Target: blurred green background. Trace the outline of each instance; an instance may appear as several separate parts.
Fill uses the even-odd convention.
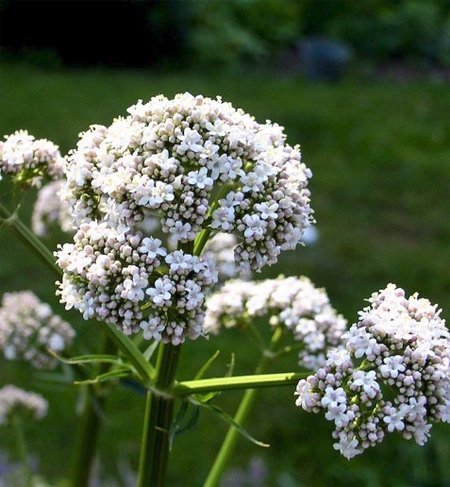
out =
[[[450,176],[450,91],[446,81],[448,12],[445,2],[349,2],[231,1],[169,2],[172,10],[163,2],[98,2],[97,9],[105,12],[119,4],[149,8],[150,25],[160,26],[152,36],[175,45],[149,67],[134,65],[114,70],[115,61],[93,59],[89,67],[64,54],[61,44],[9,48],[3,41],[0,85],[1,135],[24,127],[37,137],[46,137],[59,144],[64,153],[76,144],[77,134],[93,123],[107,124],[137,100],[161,93],[170,96],[182,91],[220,96],[254,115],[260,121],[270,119],[285,126],[289,142],[302,144],[303,160],[314,171],[311,188],[319,238],[315,244],[284,254],[277,265],[264,271],[258,278],[303,274],[327,289],[334,306],[352,323],[372,292],[393,281],[411,293],[416,291],[443,307],[443,317],[450,319],[450,229],[449,206]],[[425,448],[391,435],[381,445],[348,462],[332,449],[331,426],[320,416],[308,415],[294,406],[293,389],[263,390],[247,428],[255,437],[272,445],[263,450],[242,439],[231,468],[248,469],[252,459],[262,459],[268,475],[260,486],[324,486],[329,485],[444,486],[450,484],[448,426],[438,424]],[[69,463],[75,425],[76,391],[49,382],[27,366],[1,361],[0,386],[8,382],[43,393],[50,400],[51,414],[43,422],[28,426],[30,444],[42,474],[53,486],[62,478]],[[132,485],[125,473],[136,470],[144,397],[123,387],[116,387],[108,403],[100,443],[97,472],[102,484]],[[169,470],[169,486],[200,486],[224,437],[226,426],[208,412],[202,412],[196,427],[177,437]],[[54,278],[5,228],[0,228],[0,293],[29,288],[63,314],[54,294]],[[188,379],[216,349],[222,352],[210,374],[224,374],[232,352],[236,354],[236,374],[252,372],[258,355],[253,344],[237,331],[226,331],[220,336],[185,344],[179,378]],[[317,35],[343,44],[352,57],[336,71],[309,72],[294,46]],[[69,316],[78,329],[80,346],[92,351],[99,341],[99,331],[72,312]],[[13,210],[18,198],[4,180],[0,185],[0,199]],[[218,402],[228,411],[233,413],[241,393],[224,393]],[[28,224],[35,193],[24,196],[20,212]],[[171,38],[168,33],[169,20],[179,15],[185,22]],[[275,365],[273,371],[295,370],[295,356]],[[12,432],[5,428],[0,435],[0,451],[11,445]],[[45,242],[52,248],[65,237],[57,234]],[[47,8],[50,2],[32,2]],[[292,68],[292,58],[298,62],[298,70]],[[8,3],[0,3],[1,15]]]

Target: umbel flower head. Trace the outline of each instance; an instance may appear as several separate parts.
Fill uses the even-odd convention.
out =
[[[405,439],[413,439],[421,446],[427,441],[433,422],[442,421],[450,423],[450,335],[437,307],[415,294],[406,299],[404,291],[390,283],[385,289],[373,294],[369,301],[371,305],[360,312],[359,321],[352,326],[345,337],[345,349],[329,352],[325,365],[307,379],[299,382],[296,393],[298,397],[296,404],[307,411],[314,412],[325,411],[325,418],[334,422],[335,448],[348,458],[360,454],[364,449],[381,442],[386,434],[399,431]]]
[[[27,415],[37,420],[43,419],[47,415],[48,403],[41,395],[31,392],[25,391],[13,385],[6,385],[0,389],[0,425],[8,424],[10,419],[13,414]]]
[[[292,332],[296,340],[302,343],[304,347],[299,354],[299,364],[307,368],[314,369],[324,364],[326,349],[339,346],[346,326],[346,320],[332,308],[325,290],[316,288],[307,277],[286,277],[281,276],[276,279],[249,282],[237,280],[228,281],[219,291],[208,298],[205,324],[206,330],[212,333],[217,333],[222,325],[228,327],[243,325],[257,317],[266,316],[271,326],[281,325]]]
[[[31,291],[20,291],[22,292],[4,293],[0,309],[0,351],[7,360],[24,360],[39,368],[52,368],[56,366],[57,360],[49,354],[49,350],[59,353],[71,345],[75,332],[69,324],[53,313],[49,305],[40,301]]]
[[[194,339],[203,333],[204,294],[218,280],[210,260],[199,256],[208,238],[219,232],[235,234],[238,240],[234,246],[234,260],[243,271],[256,270],[274,263],[282,250],[295,248],[312,219],[307,184],[311,173],[301,161],[299,149],[286,145],[282,127],[268,122],[260,125],[249,115],[225,102],[184,93],[170,100],[159,95],[145,104],[140,102],[128,109],[129,117],[116,119],[109,127],[95,125],[83,134],[75,150],[71,152],[65,170],[67,181],[64,193],[78,231],[72,244],[65,245],[58,251],[58,262],[64,273],[59,293],[63,302],[82,311],[85,318],[94,317],[114,323],[127,334],[143,329],[145,338],[180,343],[188,336]],[[153,217],[160,218],[162,238],[153,237],[144,225]],[[179,250],[170,249],[175,241]]]
[[[271,123],[259,124],[252,117],[228,103],[185,93],[170,100],[162,96],[153,97],[148,103],[139,102],[128,109],[129,117],[116,119],[109,127],[95,125],[82,135],[76,150],[71,153],[66,169],[68,183],[66,196],[71,203],[74,219],[79,223],[93,220],[124,224],[132,229],[149,213],[160,216],[163,232],[183,243],[193,241],[200,231],[236,233],[241,239],[235,250],[235,257],[242,267],[257,270],[276,261],[281,250],[295,248],[311,219],[307,184],[312,172],[301,162],[299,148],[286,145],[282,127]]]
[[[58,147],[52,142],[46,139],[36,139],[25,130],[18,130],[12,134],[4,137],[6,141],[0,141],[0,180],[3,174],[14,176],[16,181],[34,186],[41,186],[43,179],[55,180],[60,179],[63,174],[64,159],[61,155]]]

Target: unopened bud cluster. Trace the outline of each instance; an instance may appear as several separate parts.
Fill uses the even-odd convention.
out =
[[[386,434],[398,431],[407,439],[413,439],[421,446],[427,441],[433,422],[442,421],[450,423],[450,335],[437,307],[416,294],[406,298],[403,290],[390,283],[385,289],[373,294],[369,300],[370,305],[360,312],[358,322],[352,326],[345,336],[345,349],[329,351],[325,365],[306,380],[301,380],[297,387],[297,405],[310,412],[325,411],[325,417],[334,423],[335,448],[349,459],[382,441]]]
[[[270,325],[275,326],[281,325],[292,332],[296,340],[302,343],[304,347],[299,354],[299,364],[307,368],[315,369],[324,363],[326,350],[330,347],[336,347],[340,344],[346,325],[346,320],[335,311],[330,304],[328,297],[324,289],[316,288],[308,278],[304,277],[278,277],[280,278],[249,282],[237,280],[228,281],[219,291],[208,298],[205,324],[208,332],[217,333],[221,326],[229,327],[244,325],[257,317],[267,317]]]
[[[58,353],[69,347],[74,339],[75,333],[72,327],[53,312],[49,305],[40,301],[31,291],[4,293],[0,309],[0,351],[7,360],[23,360],[38,368],[52,368],[56,366],[58,360],[49,354],[49,350]]]

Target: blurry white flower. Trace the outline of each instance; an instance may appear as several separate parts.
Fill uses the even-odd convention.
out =
[[[11,293],[4,293],[0,309],[0,350],[7,359],[14,360],[23,360],[29,362],[37,368],[51,368],[57,366],[57,360],[47,352],[50,350],[59,353],[70,346],[74,338],[75,333],[72,327],[58,316],[54,314],[49,305],[41,302],[30,290]]]
[[[40,395],[32,392],[28,392],[16,387],[13,385],[6,385],[0,389],[0,425],[7,424],[13,414],[27,415],[32,417],[37,420],[44,418],[47,414],[48,406],[48,402]]]

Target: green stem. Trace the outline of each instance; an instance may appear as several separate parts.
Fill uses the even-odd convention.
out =
[[[114,325],[103,322],[99,322],[105,333],[116,345],[123,353],[133,365],[143,384],[147,386],[151,384],[154,378],[155,372],[151,364],[146,360],[144,356],[136,345]]]
[[[70,487],[84,487],[88,486],[96,451],[101,424],[101,413],[107,397],[107,392],[104,387],[97,385],[87,385],[81,391],[82,395],[82,410],[78,425],[71,475],[69,483]],[[99,354],[109,354],[115,352],[116,348],[113,342],[105,336],[100,347]],[[104,374],[111,365],[107,363],[103,363],[96,369],[96,375]]]
[[[32,476],[29,464],[28,454],[25,437],[23,426],[22,418],[17,414],[12,415],[12,422],[14,427],[15,437],[16,441],[17,453],[22,465],[26,481],[27,487],[32,487]]]
[[[101,423],[100,413],[105,400],[106,396],[98,394],[94,386],[89,385],[84,387],[83,392],[83,398],[82,411],[78,426],[75,447],[71,476],[69,483],[70,487],[86,487],[89,483],[90,476],[95,456],[96,449]]]
[[[159,487],[164,485],[169,453],[170,432],[175,396],[171,395],[170,390],[173,385],[181,347],[170,344],[160,344],[156,368],[156,376],[155,389],[147,391],[147,396],[142,437],[138,477],[138,487]]]
[[[305,373],[282,373],[238,376],[232,377],[216,378],[177,382],[172,389],[173,394],[180,396],[220,391],[245,389],[252,388],[261,388],[279,386],[290,386],[297,383],[301,379],[307,378],[312,372]]]
[[[53,255],[42,242],[18,217],[15,213],[13,214],[0,202],[0,222],[2,222],[8,226],[17,238],[39,258],[43,261],[50,270],[60,279],[62,273],[56,263],[56,260]]]
[[[236,428],[230,427],[218,454],[210,470],[203,487],[214,487],[218,486],[223,473],[229,462],[230,458],[234,451],[240,434]],[[233,419],[242,427],[248,417],[256,398],[257,389],[248,389],[244,395]],[[263,354],[255,371],[255,375],[263,374],[267,369],[273,359],[273,353],[277,346],[282,336],[282,329],[277,327],[272,337],[269,349]]]

